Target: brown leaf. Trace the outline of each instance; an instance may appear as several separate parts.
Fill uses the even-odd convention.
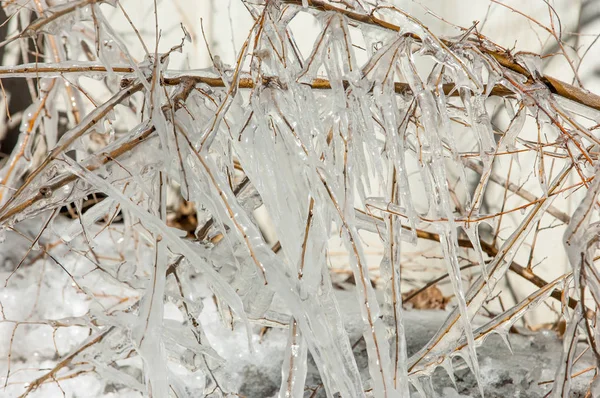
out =
[[[427,289],[419,293],[413,297],[408,301],[404,302],[406,304],[410,303],[413,309],[435,309],[444,310],[446,306],[450,300],[450,297],[445,297],[442,293],[440,289],[435,286],[432,286]],[[402,294],[403,300],[407,297],[411,297],[410,296],[419,289],[414,289],[406,293]]]

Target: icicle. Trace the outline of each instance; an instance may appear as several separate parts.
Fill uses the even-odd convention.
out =
[[[452,363],[452,359],[450,358],[445,358],[441,365],[444,369],[451,380],[452,383],[455,389],[458,389],[456,382],[456,378],[454,373],[454,369]]]
[[[278,398],[290,398],[303,397],[307,366],[307,346],[301,335],[296,320],[290,321],[288,344],[282,368],[282,380]]]
[[[561,354],[561,358],[559,367],[556,372],[552,389],[551,398],[567,398],[571,396],[571,385],[572,371],[577,353],[576,347],[577,347],[576,341],[578,334],[578,326],[582,316],[580,307],[573,312],[573,313],[564,336],[563,345],[563,350]]]
[[[415,378],[411,379],[411,382],[413,386],[414,386],[418,393],[421,398],[427,398],[427,395],[425,391],[421,382],[423,378],[421,377],[419,378]]]
[[[526,120],[526,107],[522,104],[521,104],[515,116],[511,120],[510,124],[502,138],[500,145],[508,151],[512,152],[516,151],[515,141],[518,135],[522,130]],[[514,153],[513,158],[519,165],[518,153]]]
[[[456,226],[453,221],[453,215],[450,209],[448,189],[441,144],[437,131],[439,124],[435,103],[432,93],[423,87],[423,83],[414,71],[414,66],[410,59],[411,54],[402,60],[403,72],[410,84],[422,113],[424,128],[429,143],[432,147],[432,156],[426,167],[431,174],[432,184],[435,191],[434,201],[435,207],[429,209],[435,216],[439,214],[449,220],[442,224],[435,224],[440,236],[440,243],[455,294],[458,300],[458,306],[460,314],[462,328],[467,338],[469,356],[475,375],[483,397],[483,388],[480,376],[472,328],[470,322],[471,316],[468,311],[467,303],[462,283],[460,269],[456,252],[457,246]]]
[[[90,228],[96,221],[108,214],[112,214],[117,210],[114,201],[109,199],[105,199],[87,210],[78,220],[73,220],[68,227],[64,228],[61,227],[58,232],[62,239],[68,242],[72,240],[86,229]]]
[[[394,362],[393,369],[393,379],[394,387],[399,393],[401,397],[409,397],[409,385],[407,365],[406,338],[404,331],[404,325],[402,303],[402,297],[400,291],[401,276],[400,263],[400,236],[402,229],[398,219],[389,214],[385,216],[387,235],[384,241],[385,247],[384,256],[380,265],[381,276],[386,280],[384,308],[384,313],[389,319],[387,327],[392,338],[392,358]],[[397,200],[399,190],[396,181],[395,167],[390,163],[388,178],[389,189],[388,198],[391,202]]]
[[[538,54],[522,52],[518,52],[514,57],[515,61],[524,67],[530,74],[535,80],[543,76],[542,69],[542,58]]]
[[[477,139],[480,141],[480,153],[483,160],[495,153],[496,149],[496,145],[489,115],[485,107],[485,98],[480,95],[472,95],[471,91],[464,89],[461,92],[461,97],[464,103]]]
[[[155,255],[153,267],[144,296],[141,301],[138,320],[132,327],[132,336],[134,343],[144,362],[150,397],[166,397],[169,393],[168,370],[166,360],[166,354],[162,334],[164,311],[164,299],[167,258],[166,246],[161,235],[155,235]],[[159,205],[158,212],[162,220],[166,220],[166,187],[162,173],[159,173],[157,200]]]
[[[145,392],[147,391],[144,385],[142,384],[132,376],[125,373],[116,369],[112,366],[107,365],[101,361],[96,360],[92,357],[86,359],[94,366],[95,370],[103,379],[112,381],[112,382],[124,385],[131,389],[135,391]]]

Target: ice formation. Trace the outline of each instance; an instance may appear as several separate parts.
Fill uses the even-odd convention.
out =
[[[412,15],[384,2],[302,0],[244,1],[254,23],[232,66],[211,53],[214,66],[208,70],[170,70],[171,54],[148,50],[145,59],[137,62],[104,14],[118,3],[86,0],[47,5],[36,0],[31,24],[7,44],[38,34],[46,36],[44,61],[0,67],[0,78],[37,78],[38,96],[24,113],[18,144],[0,168],[0,267],[5,283],[0,294],[0,352],[5,358],[2,392],[19,396],[61,392],[61,381],[79,380],[97,395],[169,397],[228,396],[235,381],[219,381],[214,371],[225,364],[218,351],[230,344],[238,352],[252,352],[261,341],[257,330],[285,329],[286,337],[278,397],[316,396],[307,384],[307,372],[313,360],[327,397],[435,397],[431,376],[441,367],[453,378],[457,357],[466,363],[484,393],[477,348],[494,332],[508,342],[509,329],[526,313],[552,297],[562,300],[561,317],[567,320],[562,358],[553,383],[552,396],[567,397],[581,350],[578,338],[599,358],[596,304],[600,298],[596,261],[598,193],[597,129],[600,99],[581,89],[542,75],[538,56],[525,53],[514,56],[471,28],[458,37],[440,39]],[[402,290],[404,257],[423,240],[436,241],[454,298],[453,305],[439,331],[419,351],[408,355]],[[369,375],[361,374],[330,271],[329,256],[335,236],[341,240],[356,288],[352,299],[361,316],[360,332],[366,346]],[[564,241],[572,271],[546,282],[518,262],[550,219],[567,226]],[[476,325],[474,321],[503,287],[509,270],[533,282],[538,288]],[[306,12],[314,17],[320,28],[310,53],[302,54],[294,39],[293,19]],[[175,226],[169,216],[183,201],[193,207],[197,225],[189,232]],[[83,76],[95,78],[110,95],[101,101],[88,96],[78,82]],[[378,265],[367,259],[366,233],[376,236],[384,250]],[[586,192],[572,217],[561,210],[562,200],[582,188]],[[256,211],[267,212],[275,239],[268,239]],[[223,322],[222,334],[207,333],[207,303],[212,321]],[[57,128],[58,111],[67,113],[70,127],[63,133]],[[475,265],[475,277],[466,282],[462,263]],[[3,5],[8,12],[22,15],[19,1]]]

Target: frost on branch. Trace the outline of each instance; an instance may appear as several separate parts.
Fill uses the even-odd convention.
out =
[[[596,267],[598,183],[597,147],[600,97],[542,74],[539,55],[512,54],[472,28],[455,37],[441,38],[408,13],[390,5],[290,0],[243,2],[254,23],[231,66],[212,53],[210,70],[170,69],[171,58],[187,44],[188,32],[164,54],[143,43],[143,59],[132,53],[105,15],[122,7],[118,3],[87,0],[47,6],[39,0],[31,10],[7,2],[5,9],[30,26],[1,44],[8,46],[43,36],[42,60],[0,67],[0,78],[26,78],[35,88],[36,98],[23,114],[17,146],[0,164],[1,269],[5,282],[0,299],[4,390],[16,395],[94,388],[98,396],[113,391],[157,397],[223,396],[240,393],[242,378],[222,378],[219,370],[233,367],[241,375],[244,365],[225,362],[231,351],[256,351],[266,330],[286,328],[287,342],[279,358],[264,358],[281,364],[278,396],[385,397],[436,396],[431,379],[440,366],[454,379],[455,366],[468,366],[482,394],[485,387],[476,350],[495,332],[510,346],[509,332],[541,304],[555,302],[559,320],[567,320],[561,363],[552,382],[541,383],[556,397],[568,397],[572,378],[598,369],[580,369],[578,360],[585,350],[600,358],[596,309],[600,294]],[[405,329],[406,265],[426,247],[440,260],[453,300],[443,325],[427,343],[409,357]],[[352,284],[353,306],[359,309],[361,339],[366,346],[368,375],[361,373],[348,327],[340,309],[339,280],[330,264],[339,239]],[[565,227],[565,251],[573,271],[563,275],[550,268],[551,283],[542,279],[533,261],[538,235]],[[294,19],[309,13],[320,28],[310,51],[303,54],[295,40]],[[530,281],[536,289],[502,303],[509,272]],[[573,216],[567,215],[569,196],[585,192]],[[374,263],[368,250],[375,240],[384,254]],[[319,386],[309,385],[311,360],[319,371]],[[60,131],[58,113],[67,114],[68,129]],[[89,94],[86,83],[102,89]]]

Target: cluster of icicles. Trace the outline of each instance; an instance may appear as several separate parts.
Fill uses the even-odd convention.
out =
[[[594,174],[585,153],[594,135],[574,121],[543,85],[502,67],[481,49],[494,44],[465,37],[442,41],[412,17],[390,6],[349,15],[303,7],[303,2],[268,1],[264,4],[247,3],[256,21],[233,66],[217,63],[210,73],[168,71],[166,57],[134,65],[96,3],[90,3],[101,36],[114,44],[112,52],[101,46],[95,74],[122,81],[111,99],[91,110],[61,137],[53,126],[57,106],[42,96],[28,110],[19,144],[0,172],[3,179],[0,219],[4,227],[17,228],[23,220],[40,217],[68,248],[82,242],[94,247],[92,230],[120,211],[125,231],[118,243],[128,257],[102,268],[101,283],[137,290],[139,300],[117,310],[97,307],[69,323],[90,329],[89,345],[79,356],[115,379],[118,367],[106,366],[133,355],[142,359],[145,385],[125,376],[117,378],[122,385],[159,397],[188,396],[169,370],[169,361],[210,374],[199,356],[218,357],[205,338],[199,318],[203,303],[194,293],[199,280],[211,288],[223,316],[247,331],[250,343],[255,323],[289,327],[289,340],[283,363],[280,397],[304,397],[308,354],[315,360],[327,396],[358,397],[408,397],[412,388],[422,396],[434,394],[428,378],[442,365],[452,377],[452,359],[462,357],[480,382],[476,349],[492,332],[506,337],[509,328],[528,310],[545,300],[565,279],[557,279],[481,327],[472,327],[472,321],[508,270],[523,241],[545,213],[570,173]],[[551,179],[539,178],[543,197],[525,209],[522,221],[501,244],[494,258],[487,259],[479,244],[481,211],[496,152],[515,150],[528,112],[544,120],[547,136],[559,140],[565,133],[554,125],[564,122],[571,136],[562,147],[574,156],[561,158]],[[401,291],[401,248],[417,243],[417,229],[436,233],[457,304],[433,339],[418,353],[407,357]],[[339,310],[327,265],[328,241],[337,234],[342,237],[356,284],[357,303],[362,313],[370,379],[362,380]],[[594,215],[600,180],[592,179],[586,198],[572,219],[566,239],[576,287],[593,268],[597,231]],[[178,193],[198,209],[196,240],[167,225],[168,186],[177,186]],[[289,22],[300,12],[312,12],[322,28],[311,53],[302,57],[290,33]],[[359,230],[378,234],[385,250],[380,266],[383,300],[377,299]],[[104,132],[102,126],[115,125],[114,107],[129,102],[141,123],[127,131],[111,131],[100,148],[88,136]],[[495,133],[486,104],[495,86],[511,92],[504,101],[511,121],[506,131]],[[470,240],[481,274],[466,290],[460,275],[458,239],[464,235]],[[91,63],[65,60],[47,65],[49,73],[41,73],[43,92],[54,97],[65,85],[51,70],[85,67]],[[107,196],[66,227],[57,211],[66,203],[79,203],[95,191]],[[279,244],[278,251],[268,245],[252,214],[261,205],[269,215]],[[31,163],[31,125],[44,130],[49,152],[37,165]],[[89,274],[72,269],[72,288],[96,301]],[[564,347],[577,338],[585,313],[580,305],[571,312]],[[361,30],[368,61],[359,66],[350,31]],[[371,14],[400,27],[400,31],[355,21],[350,17]],[[553,396],[568,397],[569,377],[555,377]],[[174,303],[183,316],[182,322],[164,321],[165,303]],[[476,162],[482,170],[473,188],[467,175],[466,162]],[[569,374],[575,351],[566,350],[558,375]],[[424,76],[416,67],[418,58],[435,61]],[[533,60],[524,57],[522,65],[533,76],[540,76]],[[274,297],[285,304],[286,312],[272,308]],[[82,99],[73,93],[73,105],[85,110]],[[463,208],[458,210],[451,193],[456,191]],[[597,282],[589,287],[594,298],[600,294]],[[132,70],[125,77],[114,62]],[[34,112],[42,100],[49,112]],[[14,69],[12,77],[32,76]],[[80,18],[89,20],[91,13],[81,12]],[[70,45],[79,41],[75,30]],[[469,161],[461,155],[470,150]]]

